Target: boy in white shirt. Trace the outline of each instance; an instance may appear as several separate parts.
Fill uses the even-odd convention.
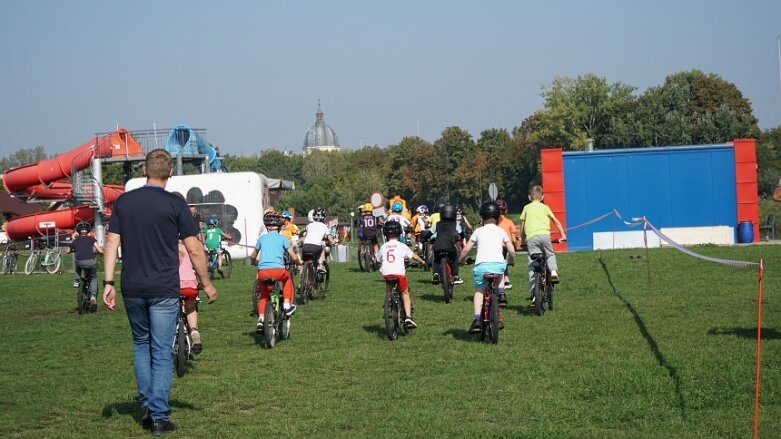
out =
[[[306,226],[301,253],[304,261],[311,257],[316,263],[318,272],[325,272],[325,268],[323,264],[325,257],[322,246],[324,239],[330,246],[336,243],[332,237],[328,235],[329,231],[328,227],[323,223],[326,215],[324,208],[319,207],[313,210],[312,221]]]
[[[459,256],[462,263],[473,247],[477,245],[477,252],[473,274],[473,280],[475,284],[475,292],[473,300],[474,310],[473,321],[470,327],[470,332],[479,334],[481,326],[480,314],[487,281],[482,276],[486,274],[496,274],[503,275],[506,265],[502,250],[506,247],[508,256],[507,260],[512,262],[515,252],[514,247],[506,232],[497,225],[500,214],[499,206],[493,200],[482,204],[479,211],[484,225],[475,230]],[[505,290],[499,285],[497,294],[502,294]]]
[[[422,265],[424,261],[405,244],[399,241],[399,238],[403,232],[401,224],[396,221],[386,221],[383,226],[383,232],[386,236],[387,242],[381,246],[375,258],[381,263],[380,272],[386,280],[394,278],[397,279],[399,289],[402,293],[402,300],[406,316],[404,324],[408,329],[416,328],[417,324],[412,320],[412,305],[409,293],[409,289],[406,275],[405,260],[411,258]],[[386,288],[390,288],[390,284],[386,284]]]

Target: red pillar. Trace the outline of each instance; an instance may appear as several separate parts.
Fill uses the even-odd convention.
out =
[[[759,229],[758,187],[757,180],[756,149],[756,143],[755,139],[737,139],[733,141],[735,164],[735,176],[737,211],[737,217],[736,226],[742,221],[752,221],[753,225],[753,234],[754,238],[753,242],[759,242],[760,238]]]
[[[542,184],[544,192],[544,201],[551,209],[553,213],[561,223],[566,231],[567,225],[563,168],[563,152],[561,148],[543,148],[541,152]],[[567,242],[559,244],[554,244],[554,251],[567,251]],[[560,236],[555,226],[551,225],[551,239],[558,239]]]

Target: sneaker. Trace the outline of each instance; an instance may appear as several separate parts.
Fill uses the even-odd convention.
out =
[[[190,337],[192,342],[192,351],[195,355],[202,353],[202,343],[200,334],[197,328],[192,328],[190,333]]]
[[[73,283],[73,287],[76,288],[78,288],[80,286],[80,282],[78,281],[74,281]]]
[[[453,282],[454,285],[463,284],[464,282],[459,276],[455,276]]]
[[[481,329],[481,323],[479,319],[474,319],[469,329],[469,332],[474,334],[476,333],[480,333]]]
[[[220,276],[220,277],[224,279],[225,277],[225,276],[222,270],[220,269],[217,270],[217,271]]]
[[[96,296],[90,296],[90,305],[92,306],[96,306],[97,304]]]
[[[553,270],[552,269],[550,276],[551,282],[555,284],[559,283],[559,277],[557,271]]]
[[[318,273],[326,273],[327,270],[326,269],[324,265],[318,265],[317,270]]]
[[[417,324],[409,317],[406,317],[404,321],[405,327],[408,329],[412,329],[417,328]]]
[[[152,420],[149,415],[148,407],[142,407],[142,417],[140,422],[143,429],[149,430],[152,426]]]
[[[531,308],[533,308],[535,307],[536,297],[531,297],[529,298],[530,302],[528,306]]]
[[[264,321],[263,317],[259,317],[257,321],[256,328],[256,333],[259,334],[263,334],[264,332],[263,328],[264,322]]]
[[[438,273],[434,273],[433,275],[432,282],[434,285],[439,284],[440,280],[440,277]]]
[[[512,288],[512,284],[508,281],[504,283],[504,289],[510,289]]]
[[[502,306],[507,307],[508,305],[508,301],[506,295],[507,294],[501,293],[498,296],[498,302],[499,306]]]
[[[284,309],[284,313],[287,318],[290,318],[296,311],[296,306],[295,304],[291,304],[289,308]]]
[[[169,420],[154,420],[151,425],[151,431],[153,436],[157,437],[167,433],[169,433],[178,430],[175,424]]]

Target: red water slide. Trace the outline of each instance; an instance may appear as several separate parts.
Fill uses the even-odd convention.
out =
[[[70,184],[59,180],[71,177],[73,173],[88,168],[94,158],[127,157],[143,155],[143,150],[129,132],[121,128],[115,132],[96,138],[72,150],[52,158],[6,171],[3,176],[3,185],[9,193],[16,197],[26,199],[32,198],[48,200],[67,200],[72,198],[72,189]],[[89,206],[77,206],[70,208],[17,217],[6,223],[6,233],[11,240],[24,240],[31,236],[44,236],[47,230],[40,228],[41,223],[54,223],[57,229],[72,229],[80,221],[92,221],[95,212]],[[104,202],[110,205],[123,191],[122,186],[107,185],[103,189]]]

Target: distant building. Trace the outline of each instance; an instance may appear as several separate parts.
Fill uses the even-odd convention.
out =
[[[303,147],[305,154],[310,154],[313,150],[326,151],[339,151],[340,149],[338,138],[333,128],[324,122],[324,115],[318,99],[318,108],[316,114],[315,124],[310,127],[307,131],[304,138]]]

